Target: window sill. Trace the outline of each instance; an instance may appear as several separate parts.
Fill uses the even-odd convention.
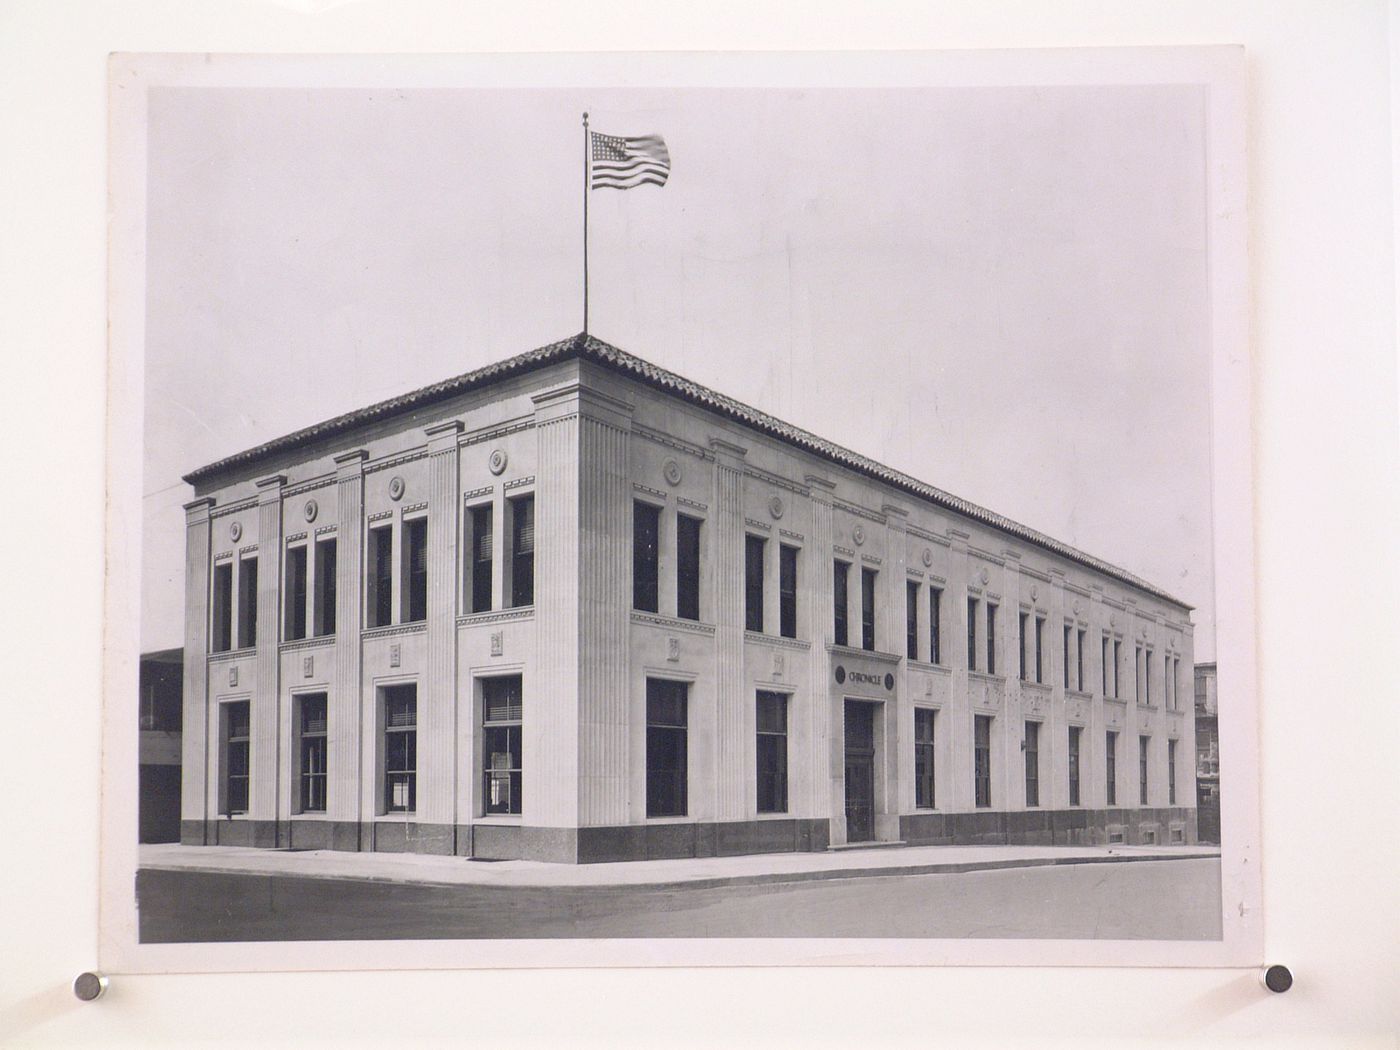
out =
[[[938,673],[946,675],[951,673],[951,668],[944,664],[935,663],[920,661],[912,659],[906,659],[907,666],[911,670]]]
[[[985,672],[971,669],[967,672],[970,679],[980,680],[994,683],[1005,684],[1006,680],[1006,676],[990,672]]]
[[[483,814],[474,819],[473,824],[496,826],[519,826],[524,822],[521,814]]]
[[[412,621],[406,623],[383,625],[362,629],[361,638],[366,640],[404,634],[411,634],[426,633],[427,621]]]
[[[663,614],[646,612],[633,609],[630,613],[630,619],[632,623],[637,624],[648,625],[709,635],[713,635],[716,629],[714,624],[702,621],[668,616]]]
[[[774,635],[746,630],[745,635],[745,641],[757,644],[764,644],[776,647],[805,651],[810,650],[811,646],[810,642],[778,635]]]
[[[256,645],[235,649],[214,651],[210,651],[207,655],[208,661],[237,659],[255,655],[256,651]]]
[[[783,811],[763,811],[755,813],[755,819],[759,821],[771,821],[796,819],[790,811],[785,810]]]
[[[698,818],[690,815],[679,815],[677,816],[648,816],[643,819],[646,824],[677,824],[694,823],[698,822]]]

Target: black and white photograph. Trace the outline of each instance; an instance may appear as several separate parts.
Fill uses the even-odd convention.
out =
[[[350,967],[395,942],[423,966],[816,960],[840,943],[853,961],[1184,962],[1237,957],[1258,943],[1254,704],[1248,467],[1240,53],[1187,48],[952,60],[942,56],[437,57],[431,61],[116,55],[114,128],[114,371],[141,491],[115,547],[135,555],[124,629],[109,639],[110,672],[133,702],[108,704],[130,766],[108,761],[105,921],[125,963],[146,968]]]

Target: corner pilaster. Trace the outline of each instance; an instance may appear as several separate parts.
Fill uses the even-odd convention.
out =
[[[216,503],[212,498],[199,498],[184,505],[186,521],[183,699],[181,807],[181,841],[187,844],[207,844],[207,819],[209,812],[209,744],[211,713],[208,691],[209,607],[211,544],[210,512]]]

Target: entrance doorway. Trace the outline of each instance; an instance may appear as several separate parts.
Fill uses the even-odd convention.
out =
[[[846,837],[848,842],[874,841],[875,767],[874,704],[846,699],[844,707],[845,746],[845,801]]]

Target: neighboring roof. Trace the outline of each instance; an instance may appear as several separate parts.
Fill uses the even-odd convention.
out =
[[[1139,577],[1016,522],[971,503],[623,351],[589,334],[580,334],[443,381],[321,422],[197,469],[183,477],[186,482],[193,483],[401,413],[443,401],[496,382],[574,358],[588,360],[782,440],[787,443],[924,500],[973,519],[1189,610],[1190,606]]]

